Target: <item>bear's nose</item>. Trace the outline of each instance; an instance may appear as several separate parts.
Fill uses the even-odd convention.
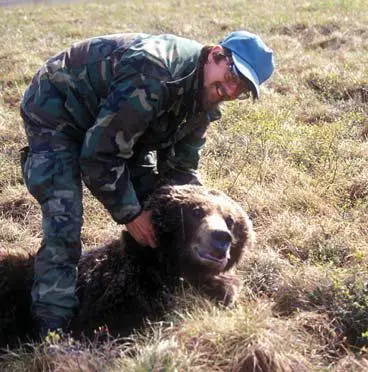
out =
[[[218,253],[220,253],[225,254],[230,245],[231,241],[231,235],[229,232],[221,230],[216,230],[211,233],[212,246],[214,250],[218,251]]]

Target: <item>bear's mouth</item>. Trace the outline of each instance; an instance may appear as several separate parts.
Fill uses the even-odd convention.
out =
[[[230,257],[230,250],[223,251],[213,250],[204,249],[198,246],[194,246],[194,251],[197,257],[202,261],[215,263],[221,265],[225,265]]]

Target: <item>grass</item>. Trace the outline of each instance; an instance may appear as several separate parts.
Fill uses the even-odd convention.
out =
[[[177,312],[169,315],[163,323],[155,324],[122,345],[115,340],[77,344],[71,339],[49,340],[47,344],[24,345],[1,356],[0,369],[6,371],[121,371],[367,371],[368,319],[368,233],[367,213],[368,209],[368,10],[363,0],[287,0],[280,2],[268,0],[245,1],[229,0],[224,7],[224,1],[164,0],[141,2],[128,0],[123,3],[118,1],[92,1],[66,5],[43,5],[0,8],[0,24],[0,251],[35,251],[40,241],[40,210],[23,185],[18,165],[20,148],[26,144],[18,109],[21,96],[34,73],[44,60],[75,41],[101,34],[134,31],[175,33],[206,43],[216,43],[231,30],[244,28],[259,34],[276,51],[277,71],[264,88],[260,102],[231,102],[223,106],[223,119],[210,128],[206,147],[203,151],[200,172],[207,185],[222,189],[242,204],[252,217],[257,235],[257,247],[246,256],[239,270],[244,286],[238,304],[229,309],[219,308],[190,292],[179,295]],[[118,235],[120,228],[85,190],[85,223],[83,231],[83,245],[88,249]]]

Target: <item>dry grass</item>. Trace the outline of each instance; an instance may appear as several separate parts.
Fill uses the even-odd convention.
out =
[[[364,0],[315,1],[287,0],[280,2],[261,0],[249,2],[229,0],[224,7],[223,1],[163,0],[148,3],[128,0],[123,3],[118,1],[86,2],[69,5],[0,8],[0,23],[0,253],[11,251],[35,251],[40,241],[40,210],[24,187],[18,166],[19,150],[26,142],[17,108],[23,91],[42,61],[77,40],[96,35],[126,31],[171,32],[207,43],[217,42],[231,30],[245,28],[260,34],[275,51],[278,68],[272,79],[264,88],[260,102],[232,102],[223,106],[223,119],[210,128],[207,145],[202,155],[201,173],[207,184],[222,189],[239,201],[252,217],[258,238],[255,250],[247,255],[239,270],[244,286],[238,305],[230,309],[219,308],[189,291],[178,295],[177,313],[167,315],[165,322],[153,325],[127,343],[110,340],[78,344],[69,338],[12,350],[1,357],[0,369],[6,371],[178,371],[365,371],[368,367],[366,348],[368,341],[368,278],[367,274],[368,242],[367,202],[368,188],[368,10]],[[120,229],[86,190],[83,244],[88,249],[118,235]]]

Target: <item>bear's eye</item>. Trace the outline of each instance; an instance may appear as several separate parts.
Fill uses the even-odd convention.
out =
[[[205,215],[205,213],[203,209],[199,207],[197,207],[192,210],[192,212],[193,216],[197,218],[203,218]]]
[[[225,222],[228,228],[231,229],[234,225],[234,219],[230,216],[229,216],[225,218]]]

